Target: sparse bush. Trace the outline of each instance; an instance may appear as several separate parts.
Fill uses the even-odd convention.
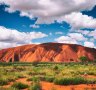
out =
[[[38,82],[39,80],[39,78],[37,77],[31,77],[33,78],[28,78],[27,81],[29,81]]]
[[[87,82],[83,79],[85,78],[78,77],[74,77],[76,78],[65,78],[55,79],[54,82],[55,84],[60,85],[72,85],[85,84]]]
[[[39,82],[34,83],[32,86],[30,86],[29,90],[42,90],[42,88]]]
[[[15,81],[15,78],[8,78],[8,81],[11,82]]]
[[[49,76],[46,76],[45,79],[45,81],[52,82],[54,81],[54,77],[50,76],[52,77]]]
[[[8,84],[8,80],[6,79],[2,79],[1,77],[0,82],[0,86],[7,85]]]
[[[80,62],[87,62],[88,60],[89,59],[85,56],[81,56],[79,59],[82,61]]]
[[[42,76],[44,77],[39,77],[41,81],[53,82],[55,77],[51,76]]]
[[[24,84],[20,82],[16,82],[11,86],[18,89],[23,89],[28,88],[28,85]]]
[[[25,78],[25,76],[23,75],[19,75],[16,77],[21,78]]]
[[[53,70],[58,70],[59,69],[57,65],[56,64],[53,68]]]
[[[37,67],[32,66],[32,63],[11,63],[11,65],[10,66],[5,63],[3,68],[2,64],[0,67],[0,84],[2,88],[2,85],[5,85],[9,83],[10,82],[12,82],[19,78],[23,78],[23,76],[27,76],[25,77],[30,79],[27,79],[33,83],[31,84],[35,86],[34,87],[38,87],[34,85],[37,84],[38,84],[39,81],[43,81],[52,82],[56,84],[65,85],[69,85],[74,84],[72,85],[83,84],[93,84],[93,86],[96,82],[96,79],[95,81],[94,77],[96,74],[96,63],[92,62],[89,62],[85,63],[40,63],[36,66],[39,66]],[[87,75],[91,75],[93,77],[91,78],[90,76],[90,79],[85,77],[89,76]],[[10,88],[6,89],[8,90],[15,90],[13,86],[12,88],[13,89],[8,89]],[[17,85],[17,87],[20,87],[23,85]],[[4,90],[2,89],[0,88],[0,90]],[[16,67],[13,66],[16,65]],[[26,65],[24,66],[21,65]],[[18,89],[19,90],[20,90],[22,89]],[[32,87],[34,86],[30,86]],[[16,87],[16,90],[17,90],[17,89]]]

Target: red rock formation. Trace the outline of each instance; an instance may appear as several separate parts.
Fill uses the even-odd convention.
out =
[[[0,61],[3,62],[12,62],[16,61],[25,62],[32,62],[36,61],[41,62],[71,62],[69,61],[76,62],[80,60],[78,58],[82,56],[86,56],[89,60],[94,60],[96,57],[96,49],[84,47],[79,45],[69,44],[53,43],[43,43],[45,44],[33,45],[35,44],[31,45],[28,45],[16,47],[14,48],[4,49],[0,51]]]

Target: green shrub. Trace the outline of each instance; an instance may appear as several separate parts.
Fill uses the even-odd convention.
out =
[[[16,77],[21,78],[25,78],[25,76],[23,75],[19,75]]]
[[[81,56],[79,59],[82,61],[80,62],[85,62],[89,59],[85,56]]]
[[[58,70],[59,69],[57,65],[56,64],[53,68],[53,70]]]
[[[33,74],[33,72],[28,72],[28,75],[32,76]]]
[[[78,77],[74,77],[76,78],[67,78],[55,79],[54,82],[55,84],[60,85],[72,85],[85,84],[86,82],[84,78]]]
[[[28,78],[27,81],[29,81],[38,82],[39,80],[39,78],[37,77],[31,77],[33,78]]]
[[[45,81],[52,82],[54,81],[54,77],[46,76],[45,79]]]
[[[0,86],[7,85],[8,84],[8,80],[6,79],[0,79]]]
[[[19,89],[23,89],[28,88],[28,85],[24,84],[20,82],[17,82],[13,84],[12,87]]]
[[[15,78],[8,78],[8,81],[11,82],[15,81]]]
[[[30,86],[29,90],[42,90],[42,88],[39,82],[35,83],[31,86]]]
[[[41,81],[53,82],[54,81],[54,77],[52,76],[46,76],[44,77],[39,77]]]

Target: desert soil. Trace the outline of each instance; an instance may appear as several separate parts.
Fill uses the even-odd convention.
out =
[[[59,85],[55,85],[52,83],[47,82],[43,81],[40,82],[40,83],[42,87],[42,90],[96,90],[96,84],[89,84],[87,85],[88,84],[74,85],[63,86]],[[17,80],[16,81],[16,82],[20,82],[26,84],[31,85],[31,82],[26,80],[28,79],[26,78],[21,78]],[[8,85],[2,86],[5,88],[7,88],[11,86],[14,82],[10,82]],[[91,76],[87,75],[89,76],[84,76],[82,77],[89,78],[96,78],[96,76],[93,76],[89,75]],[[25,90],[29,90],[27,89],[22,89]]]

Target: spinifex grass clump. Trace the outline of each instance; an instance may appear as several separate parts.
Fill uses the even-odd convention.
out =
[[[30,86],[29,90],[42,90],[42,88],[39,82],[34,82],[32,86]]]
[[[32,77],[34,78],[30,78],[29,81],[32,81],[32,84],[29,88],[29,90],[42,90],[42,88],[40,84],[40,79],[37,77]]]
[[[22,89],[28,88],[28,85],[24,84],[20,82],[15,82],[12,86],[13,88]]]
[[[37,76],[30,78],[27,79],[27,81],[31,81],[35,82],[39,81],[39,77],[35,77]]]
[[[87,81],[83,78],[79,77],[76,77],[72,78],[74,77],[70,78],[72,77],[69,78],[65,77],[67,78],[63,78],[55,79],[54,82],[55,84],[60,85],[72,85],[85,84],[86,82]]]
[[[42,76],[44,77],[39,77],[41,81],[53,82],[55,78],[54,76]]]
[[[64,78],[61,78],[57,79],[57,77],[54,81],[54,83],[58,85],[72,85],[85,84],[96,84],[96,79],[89,79],[81,77],[72,77],[66,78],[68,77]]]
[[[0,81],[0,86],[7,85],[8,84],[8,80],[6,79],[1,78]]]
[[[28,78],[27,81],[37,81],[41,80],[42,81],[53,82],[55,78],[54,76],[38,76],[36,77]]]
[[[59,69],[59,68],[56,64],[53,68],[54,71],[55,69],[55,71]]]

